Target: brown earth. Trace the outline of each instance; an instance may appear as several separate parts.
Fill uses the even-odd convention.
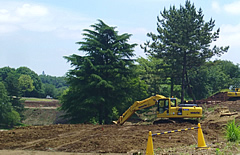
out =
[[[60,107],[59,101],[54,99],[49,99],[49,101],[35,101],[27,100],[23,102],[24,106],[28,108],[29,107]]]
[[[48,125],[53,124],[66,123],[67,120],[66,120],[60,117],[64,114],[64,112],[59,110],[60,104],[59,105],[59,100],[54,99],[50,99],[46,100],[46,99],[42,101],[37,101],[25,100],[24,105],[25,110],[23,112],[24,117],[25,115],[25,119],[21,122],[28,125]]]
[[[125,125],[121,126],[115,125],[91,125],[87,124],[67,125],[32,126],[19,128],[9,131],[4,131],[0,132],[0,150],[5,149],[16,150],[29,150],[52,151],[74,152],[87,153],[116,153],[139,152],[144,152],[146,148],[148,136],[148,132],[157,133],[171,130],[182,129],[197,126],[189,123],[162,123],[157,125]],[[167,134],[156,137],[153,138],[154,147],[161,149],[175,147],[177,146],[183,148],[187,146],[195,146],[197,138],[197,131],[193,130],[183,132],[179,132],[174,134]],[[208,144],[213,144],[222,141],[221,133],[206,124],[201,124],[204,131],[205,139]]]
[[[7,131],[0,131],[0,150],[23,150],[57,152],[88,153],[96,154],[109,153],[131,154],[138,152],[145,153],[149,130],[153,133],[158,133],[172,130],[183,129],[197,126],[197,124],[190,121],[177,122],[165,120],[160,120],[157,125],[152,122],[142,121],[136,123],[132,122],[126,122],[123,126],[115,125],[102,125],[80,124],[73,125],[67,124],[21,127]],[[229,120],[233,120],[235,117],[237,121],[239,121],[240,101],[214,102],[210,102],[212,103],[202,104],[205,119],[201,123],[204,136],[206,143],[212,148],[207,150],[198,150],[194,149],[197,145],[197,130],[190,130],[182,132],[161,135],[153,137],[154,150],[156,154],[216,154],[216,149],[223,149],[227,147],[227,144],[223,132],[224,128]],[[239,153],[237,146],[231,149],[233,154]]]

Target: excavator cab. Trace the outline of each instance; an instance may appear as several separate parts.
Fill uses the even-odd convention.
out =
[[[163,99],[159,99],[158,102],[158,112],[161,114],[165,111],[167,110],[167,113],[170,111],[168,110],[172,108],[170,107],[176,107],[177,106],[177,102],[176,98],[167,98]]]

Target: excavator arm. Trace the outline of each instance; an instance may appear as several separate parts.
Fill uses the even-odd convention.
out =
[[[161,99],[165,99],[167,98],[161,95],[156,95],[154,96],[153,96],[141,101],[137,101],[131,106],[122,114],[117,121],[113,121],[113,123],[122,125],[127,120],[137,111],[143,109],[156,105],[158,100]]]

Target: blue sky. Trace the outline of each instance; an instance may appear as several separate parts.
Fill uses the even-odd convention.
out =
[[[46,74],[54,76],[63,76],[71,67],[63,57],[75,54],[83,55],[84,53],[78,51],[79,45],[74,43],[82,40],[82,29],[88,29],[90,25],[97,23],[97,19],[100,19],[110,26],[116,26],[120,34],[125,33],[129,33],[133,35],[130,39],[130,43],[137,43],[138,45],[135,49],[136,57],[145,56],[144,51],[138,46],[150,39],[145,35],[149,32],[156,32],[156,20],[160,13],[164,8],[169,9],[169,7],[174,5],[178,8],[185,4],[185,0],[23,0],[19,1],[9,0],[0,0],[0,68],[7,66],[14,68],[25,66],[39,74],[44,71]],[[209,21],[211,17],[216,23],[215,29],[220,28],[220,38],[212,45],[223,46],[230,46],[228,53],[213,59],[219,59],[232,61],[236,64],[240,63],[238,51],[240,48],[240,0],[231,0],[227,1],[221,0],[211,0],[207,1],[191,0],[197,9],[202,8],[205,21]]]

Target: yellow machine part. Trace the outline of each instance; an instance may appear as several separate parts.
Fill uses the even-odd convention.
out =
[[[240,97],[240,88],[235,88],[235,90],[227,93],[227,96],[230,97]]]
[[[229,97],[240,97],[240,92],[228,92],[227,95]]]
[[[161,113],[157,112],[157,117],[160,118],[201,118],[202,116],[202,107],[198,107],[192,106],[194,107],[172,107],[168,110],[170,111],[164,111],[164,112],[160,114]]]

